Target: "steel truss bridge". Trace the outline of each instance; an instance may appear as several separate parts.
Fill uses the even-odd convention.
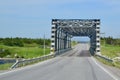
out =
[[[81,37],[86,36],[90,38],[90,48],[89,50],[92,55],[96,54],[100,54],[100,19],[52,19],[51,40],[51,53],[59,54],[60,53],[65,50],[67,50],[71,49],[71,38],[75,36],[79,36],[77,37],[83,36]]]

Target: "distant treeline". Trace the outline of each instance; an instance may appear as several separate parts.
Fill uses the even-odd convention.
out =
[[[102,37],[101,39],[102,43],[113,45],[119,45],[120,47],[120,39],[111,37],[103,37],[105,38]]]
[[[44,41],[44,39],[40,38],[36,39],[28,38],[23,38],[18,37],[14,38],[0,38],[0,44],[3,44],[9,46],[15,46],[24,47],[24,44],[31,44],[35,43],[41,45],[43,45]],[[45,45],[50,45],[50,39],[45,39]]]

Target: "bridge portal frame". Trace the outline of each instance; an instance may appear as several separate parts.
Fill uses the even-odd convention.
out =
[[[88,36],[90,39],[90,48],[89,50],[92,55],[96,54],[100,54],[100,19],[52,19],[51,37],[51,53],[58,54],[62,52],[63,51],[71,49],[71,38],[74,36]]]

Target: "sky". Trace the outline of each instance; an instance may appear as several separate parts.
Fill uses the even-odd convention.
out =
[[[120,0],[0,0],[0,37],[19,37],[38,38],[42,38],[44,35],[45,33],[46,38],[50,38],[51,36],[51,20],[54,19],[100,19],[101,21],[101,33],[105,33],[105,35],[100,35],[103,36],[111,36],[115,38],[120,38]]]

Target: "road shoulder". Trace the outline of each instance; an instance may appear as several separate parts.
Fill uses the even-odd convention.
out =
[[[101,62],[95,58],[93,57],[98,64],[99,64],[108,71],[114,76],[120,80],[120,69],[112,66],[107,65]]]

